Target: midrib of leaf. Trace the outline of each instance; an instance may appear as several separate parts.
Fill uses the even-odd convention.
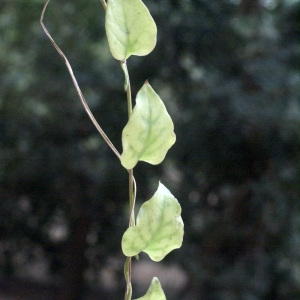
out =
[[[145,149],[147,149],[149,145],[150,139],[151,134],[152,130],[151,122],[152,118],[152,110],[150,104],[149,106],[148,90],[147,91],[148,87],[148,83],[147,82],[146,96],[149,114],[149,120],[150,122],[146,142],[143,150],[142,155],[145,153]]]
[[[125,34],[127,38],[126,39],[126,46],[125,61],[128,53],[129,35],[130,33],[128,29],[127,22],[126,14],[125,9],[124,1],[122,1],[123,10],[124,14],[125,25],[126,29]]]
[[[159,222],[156,227],[153,234],[152,233],[152,238],[150,242],[148,243],[148,247],[154,239],[154,241],[158,240],[156,239],[155,238],[156,235],[159,230],[160,227],[161,229],[162,224],[162,220],[164,215],[165,207],[165,202],[163,199],[163,208],[159,211],[161,211]],[[165,197],[164,198],[165,200]]]

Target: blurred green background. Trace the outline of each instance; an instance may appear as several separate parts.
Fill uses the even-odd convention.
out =
[[[174,122],[177,142],[159,167],[140,162],[135,171],[138,188],[137,201],[139,205],[152,196],[160,180],[169,188],[182,205],[186,236],[182,248],[173,252],[160,264],[150,262],[143,255],[133,268],[134,299],[144,294],[152,276],[158,276],[169,300],[271,300],[300,299],[300,154],[300,0],[144,0],[158,25],[158,44],[150,56],[130,58],[128,62],[134,96],[147,78],[164,101]],[[42,30],[39,20],[44,0],[2,0],[0,6],[0,269],[0,299],[57,299],[66,300],[99,299],[122,299],[124,291],[123,267],[124,259],[119,245],[128,222],[128,192],[127,173],[98,134],[81,106],[65,65]],[[126,123],[127,115],[126,97],[123,91],[123,75],[119,65],[110,55],[104,31],[104,14],[100,1],[51,0],[45,16],[45,25],[69,59],[87,101],[100,124],[121,152],[121,132]]]

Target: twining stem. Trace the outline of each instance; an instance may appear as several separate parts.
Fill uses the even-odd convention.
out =
[[[40,23],[44,31],[56,50],[62,58],[64,61],[66,65],[69,72],[78,95],[80,99],[83,106],[91,120],[94,125],[105,141],[120,160],[121,155],[120,154],[115,147],[103,130],[95,118],[90,109],[82,93],[77,81],[75,77],[71,66],[67,58],[61,49],[57,45],[45,26],[43,22],[44,16],[47,6],[50,1],[51,0],[47,0],[42,11],[40,19]]]
[[[87,113],[95,127],[112,150],[120,160],[121,156],[110,140],[102,129],[92,113],[82,93],[75,76],[74,75],[72,68],[67,58],[63,52],[58,46],[48,31],[43,22],[45,12],[50,0],[47,0],[43,8],[40,19],[40,23],[44,31],[56,50],[64,61],[70,74],[72,80],[82,104]],[[136,195],[136,182],[133,175],[133,169],[128,169],[129,177],[129,200],[130,214],[129,227],[135,226],[135,218],[134,211]],[[126,282],[126,287],[125,300],[131,300],[132,294],[131,276],[132,268],[131,257],[127,257],[125,263],[124,267],[124,271]],[[132,106],[131,89],[129,75],[127,66],[126,61],[121,61],[121,66],[124,72],[125,76],[125,90],[127,94],[128,116],[128,120],[132,113]],[[101,3],[105,11],[107,6],[105,0],[100,0]]]
[[[105,0],[100,0],[101,3],[103,7],[104,11],[106,11],[106,9],[107,5]]]
[[[129,169],[128,171],[129,175],[129,196],[130,212],[130,216],[129,227],[135,226],[134,208],[135,205],[136,187],[133,174],[133,169]],[[126,60],[123,61],[121,61],[121,68],[123,69],[125,77],[125,82],[124,86],[127,96],[128,116],[129,120],[132,114],[132,105],[131,88],[129,74],[127,66]]]
[[[125,60],[123,61],[121,61],[121,68],[123,69],[125,77],[124,90],[126,91],[127,95],[128,114],[128,119],[129,119],[132,113],[132,103],[131,92],[131,88],[129,74],[127,66],[127,61]]]
[[[129,120],[132,114],[132,105],[131,88],[129,74],[126,60],[123,61],[121,61],[121,68],[123,69],[125,77],[125,81],[124,88],[126,92],[127,96],[128,116]],[[133,169],[129,169],[131,170],[128,170],[129,174],[129,193],[130,213],[130,218],[129,227],[133,226],[135,225],[134,216],[135,195],[134,179],[133,174]]]
[[[130,210],[129,227],[131,227],[135,226],[135,218],[134,211],[136,195],[136,186],[133,174],[133,169],[129,169],[128,171],[129,175],[129,206]],[[128,116],[129,120],[132,114],[132,105],[131,88],[129,74],[126,60],[123,61],[121,61],[121,68],[123,69],[125,78],[124,88],[126,92],[127,96]],[[132,291],[131,278],[132,266],[131,257],[127,257],[124,267],[124,271],[125,277],[127,283],[126,287],[125,300],[131,300]]]

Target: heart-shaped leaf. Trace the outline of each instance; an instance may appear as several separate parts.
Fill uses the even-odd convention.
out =
[[[124,255],[130,257],[139,254],[142,250],[149,255],[152,260],[159,261],[163,259],[167,254],[173,250],[181,247],[183,239],[183,222],[181,216],[181,207],[177,200],[164,185],[160,183],[158,189],[151,199],[145,202],[141,207],[137,215],[136,226],[128,228],[124,234],[122,240],[122,248]]]
[[[141,0],[108,0],[106,12],[105,26],[110,50],[114,58],[121,61],[126,59],[131,55],[136,55],[141,56],[149,54],[154,49],[156,42],[157,28],[155,23],[147,8]]]
[[[154,277],[147,292],[144,296],[137,299],[134,300],[166,300],[166,297],[159,281],[158,278]]]
[[[131,169],[136,165],[139,160],[148,162],[155,165],[161,163],[165,157],[168,150],[175,143],[176,137],[174,131],[174,126],[171,118],[168,113],[164,104],[158,95],[157,95],[148,82],[146,82],[137,94],[135,107],[134,107],[133,112],[127,124],[123,130],[122,137],[123,152],[121,156],[121,164],[127,169]]]

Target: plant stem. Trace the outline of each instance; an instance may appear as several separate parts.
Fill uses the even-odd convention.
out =
[[[53,45],[56,50],[62,58],[64,61],[66,65],[73,82],[73,84],[76,89],[77,93],[84,108],[91,120],[94,125],[105,141],[116,155],[120,160],[121,155],[120,154],[115,147],[103,130],[95,118],[90,109],[84,97],[78,84],[74,74],[71,66],[67,58],[63,52],[58,46],[48,31],[43,22],[45,12],[50,0],[47,0],[43,8],[40,19],[40,23],[45,33]]]
[[[126,289],[125,296],[124,300],[131,300],[132,292],[131,275],[132,266],[131,265],[132,262],[131,257],[127,257],[124,266],[124,273],[126,281]]]
[[[56,50],[60,55],[64,61],[67,67],[78,95],[84,108],[94,125],[101,135],[106,142],[119,159],[122,159],[120,154],[106,135],[94,117],[83,95],[75,77],[71,66],[67,58],[61,49],[57,45],[45,26],[43,22],[45,12],[48,4],[50,0],[47,0],[43,8],[40,19],[40,23],[47,36],[50,40]],[[135,226],[135,218],[134,211],[136,195],[136,183],[133,174],[133,168],[128,170],[129,176],[129,204],[130,210],[129,227]],[[132,268],[132,263],[131,257],[127,257],[125,262],[124,269],[124,273],[126,281],[126,287],[125,300],[131,300],[132,294],[131,276]],[[126,60],[121,61],[121,66],[124,72],[125,76],[125,90],[127,94],[128,116],[128,120],[132,113],[132,106],[131,89],[129,75],[127,67]],[[100,0],[105,11],[107,6],[105,0]]]
[[[129,176],[129,196],[130,212],[130,216],[129,227],[131,227],[135,225],[134,209],[135,201],[135,196],[136,188],[133,173],[133,169],[129,169],[131,170],[128,170]],[[131,88],[129,74],[126,60],[122,61],[121,61],[121,68],[122,68],[124,72],[125,78],[124,88],[127,94],[128,118],[129,120],[132,114],[132,105]]]
[[[133,174],[133,169],[129,169],[128,171],[129,175],[129,206],[130,210],[129,227],[131,227],[135,226],[135,219],[134,210],[136,194],[136,185],[135,180]],[[125,77],[124,89],[125,89],[127,96],[128,116],[129,120],[132,114],[132,105],[131,88],[129,74],[126,60],[123,61],[121,61],[121,68],[123,69]],[[127,257],[124,268],[125,276],[127,284],[125,296],[125,300],[131,300],[132,289],[131,282],[131,268],[132,270],[131,261],[131,257]]]
[[[101,3],[103,7],[104,11],[106,11],[107,5],[105,0],[100,0]]]
[[[132,105],[131,90],[129,74],[127,66],[127,64],[126,60],[122,61],[121,62],[121,67],[124,73],[125,77],[124,90],[126,91],[127,95],[128,113],[128,119],[129,119],[132,113]]]

